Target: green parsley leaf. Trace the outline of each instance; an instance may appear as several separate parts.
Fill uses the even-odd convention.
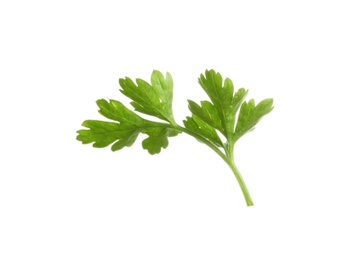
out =
[[[215,106],[208,101],[201,101],[201,106],[200,106],[196,103],[194,101],[188,100],[189,106],[190,111],[199,118],[209,125],[209,126],[218,130],[225,135],[226,135],[226,133],[222,124],[221,120],[215,107]]]
[[[256,106],[255,103],[254,99],[252,99],[248,102],[244,102],[241,107],[240,112],[238,117],[238,121],[236,127],[235,135],[235,139],[237,140],[246,133],[252,130],[253,130],[254,126],[258,123],[263,116],[269,113],[273,110],[273,99],[266,99],[262,101]]]
[[[173,87],[173,83],[171,75],[168,73],[166,74],[166,78],[164,78],[161,72],[154,70],[151,76],[151,85],[147,82],[141,79],[137,79],[135,84],[130,78],[126,77],[125,79],[121,78],[119,81],[121,88],[122,86],[121,92],[126,96],[134,101],[130,103],[135,109],[135,110],[145,114],[151,115],[167,121],[171,123],[175,123],[173,116],[172,109]]]
[[[208,140],[210,141],[218,147],[222,147],[223,146],[222,142],[215,129],[196,116],[192,114],[192,117],[187,117],[183,122],[186,128],[187,128],[204,137]]]
[[[160,152],[162,148],[166,148],[168,145],[168,137],[176,136],[179,133],[176,129],[170,128],[168,124],[150,121],[142,118],[124,106],[121,102],[114,100],[107,101],[103,99],[97,101],[97,105],[100,107],[99,113],[108,118],[120,122],[116,123],[94,120],[86,120],[82,125],[90,129],[83,129],[78,131],[77,140],[81,141],[85,144],[93,142],[94,147],[102,148],[114,143],[111,148],[113,152],[119,150],[125,147],[130,147],[135,141],[140,133],[147,134],[149,137],[143,141],[143,148],[147,150],[151,154],[155,154]]]
[[[131,105],[138,112],[156,117],[165,121],[164,123],[151,121],[143,118],[126,107],[120,101],[99,99],[96,103],[99,107],[99,113],[114,122],[109,122],[97,120],[85,120],[82,125],[87,128],[78,131],[77,139],[84,144],[93,143],[94,147],[102,148],[111,145],[111,150],[116,151],[134,144],[140,133],[148,136],[142,142],[142,147],[152,154],[159,154],[162,149],[167,147],[169,142],[168,138],[173,137],[183,132],[193,137],[210,148],[226,162],[236,177],[248,206],[254,205],[250,195],[241,175],[234,162],[234,146],[238,139],[253,129],[263,116],[271,112],[273,108],[273,99],[266,99],[255,105],[255,100],[244,101],[248,92],[243,87],[235,91],[232,81],[227,77],[224,81],[221,75],[213,70],[206,70],[205,75],[201,74],[198,82],[209,97],[211,101],[201,101],[200,104],[188,99],[189,109],[192,114],[183,121],[184,128],[175,122],[172,109],[173,89],[173,83],[171,75],[167,73],[165,78],[161,72],[154,70],[151,76],[151,84],[141,79],[136,79],[136,84],[128,77],[119,79],[120,90],[123,94],[132,100]]]
[[[199,83],[202,87],[211,100],[221,122],[222,128],[223,129],[219,129],[225,136],[229,141],[231,139],[234,133],[235,118],[236,112],[247,94],[246,90],[242,88],[235,93],[234,92],[234,87],[232,81],[227,77],[224,82],[221,75],[213,70],[206,70],[205,75],[201,74],[199,79]],[[191,111],[192,113],[197,112],[192,109]],[[200,118],[204,120],[206,118]]]
[[[142,144],[143,148],[148,150],[150,154],[156,154],[160,153],[162,147],[163,148],[167,148],[168,144],[168,137],[172,137],[177,135],[180,133],[178,130],[168,127],[151,127],[141,131],[144,133],[148,135],[149,137],[144,140],[143,140]]]
[[[194,115],[207,124],[218,130],[226,137],[229,143],[224,146],[233,146],[240,137],[246,133],[252,130],[262,117],[272,111],[273,107],[273,99],[266,99],[262,101],[256,106],[253,99],[248,102],[243,102],[248,92],[244,88],[240,88],[237,92],[234,92],[233,82],[227,77],[223,83],[221,75],[213,70],[206,70],[205,75],[201,75],[199,79],[200,84],[211,100],[213,102],[205,101],[201,101],[201,106],[190,100],[188,100],[189,104],[189,108],[193,115]],[[236,127],[235,129],[236,114],[241,105],[242,105]],[[185,125],[187,128],[192,126]]]

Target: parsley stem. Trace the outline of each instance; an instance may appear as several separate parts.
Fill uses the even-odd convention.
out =
[[[243,179],[241,174],[236,165],[234,159],[234,146],[236,141],[235,141],[232,139],[228,139],[228,144],[230,144],[226,146],[225,149],[227,156],[227,162],[225,159],[225,161],[229,166],[234,174],[238,182],[244,196],[247,206],[252,206],[254,205],[251,197],[247,187]]]
[[[254,205],[251,197],[247,187],[239,171],[234,162],[233,157],[232,160],[231,160],[227,162],[229,166],[233,172],[236,178],[243,193],[247,206],[252,206]]]
[[[233,144],[229,149],[225,149],[227,156],[216,146],[211,142],[202,136],[195,132],[181,126],[177,124],[172,124],[175,129],[185,133],[195,138],[208,146],[215,152],[228,164],[235,176],[238,182],[244,196],[247,206],[252,206],[254,205],[246,185],[239,171],[234,162]]]

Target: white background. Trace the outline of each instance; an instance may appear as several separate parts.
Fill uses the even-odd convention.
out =
[[[353,118],[354,21],[352,1],[219,1],[2,1],[0,5],[0,73],[1,153],[0,176],[0,259],[8,260],[17,259],[156,259],[273,259],[354,259]],[[103,119],[97,112],[96,99],[109,98],[127,101],[119,91],[118,78],[126,76],[148,80],[153,69],[171,73],[174,79],[174,109],[176,119],[180,124],[188,112],[186,99],[201,100],[207,98],[197,83],[198,75],[208,68],[216,70],[233,80],[235,86],[249,89],[249,98],[261,99],[273,96],[276,108],[260,122],[255,131],[244,136],[236,146],[235,160],[244,177],[255,203],[255,207],[246,207],[242,194],[233,175],[224,162],[205,146],[185,134],[171,139],[169,147],[153,157],[141,148],[141,138],[130,148],[114,153],[108,149],[94,149],[75,140],[77,131],[84,119]]]

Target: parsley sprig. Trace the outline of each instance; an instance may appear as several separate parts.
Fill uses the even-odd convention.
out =
[[[256,105],[254,100],[244,101],[248,92],[243,87],[235,91],[232,81],[227,77],[224,81],[221,75],[213,70],[206,70],[205,75],[201,74],[198,82],[209,97],[210,101],[201,101],[200,104],[188,99],[189,109],[192,114],[183,121],[183,127],[175,122],[172,109],[173,91],[173,80],[168,72],[165,77],[161,72],[154,70],[151,76],[151,84],[139,78],[134,81],[127,77],[119,79],[120,90],[123,94],[132,100],[131,104],[137,112],[159,118],[161,122],[147,120],[135,113],[118,101],[101,99],[97,101],[100,114],[113,121],[87,120],[81,125],[87,128],[78,131],[77,139],[84,144],[93,143],[93,146],[99,148],[111,145],[112,152],[133,145],[140,133],[147,135],[147,138],[142,141],[142,146],[151,154],[159,154],[162,148],[168,147],[168,138],[176,136],[182,132],[190,135],[210,148],[215,152],[227,163],[234,174],[242,190],[247,205],[252,207],[253,203],[245,183],[234,161],[234,145],[243,135],[252,130],[262,117],[273,110],[273,99],[265,99]]]

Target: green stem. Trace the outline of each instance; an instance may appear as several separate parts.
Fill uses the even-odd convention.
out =
[[[176,124],[173,124],[174,128],[191,136],[202,142],[208,146],[215,152],[228,164],[235,176],[243,193],[247,206],[252,206],[254,205],[246,185],[241,175],[234,162],[234,160],[233,145],[228,146],[228,149],[225,147],[226,156],[221,150],[208,140],[202,136],[186,128],[180,126]]]
[[[243,193],[247,206],[252,206],[254,205],[251,197],[247,187],[242,177],[240,172],[237,167],[234,161],[234,146],[236,141],[235,141],[231,139],[227,141],[229,145],[228,145],[225,150],[227,155],[228,161],[225,162],[229,165],[236,178]]]
[[[236,178],[243,193],[247,206],[252,206],[254,205],[251,197],[247,187],[242,177],[233,160],[231,162],[227,162],[229,166],[233,172]]]

